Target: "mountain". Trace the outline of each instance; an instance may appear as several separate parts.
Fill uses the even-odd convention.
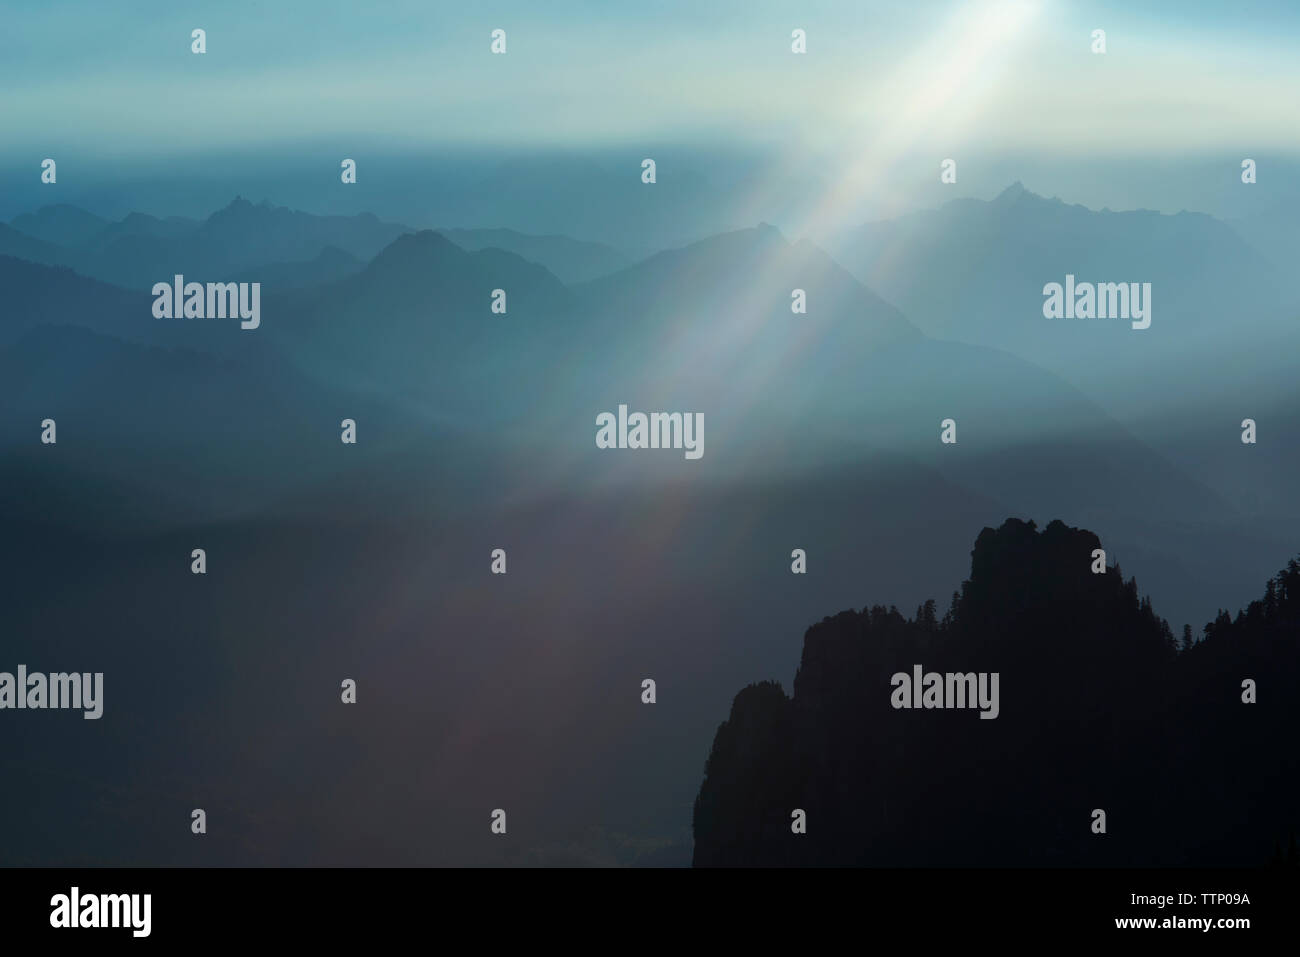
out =
[[[28,235],[8,225],[0,224],[0,255],[48,265],[65,265],[71,263],[72,257],[67,251],[56,245]]]
[[[715,337],[734,329],[740,348],[755,334],[769,330],[774,324],[803,323],[822,333],[853,335],[858,341],[876,346],[918,338],[918,332],[897,310],[859,282],[807,239],[791,244],[775,227],[762,223],[756,227],[722,234],[676,249],[663,251],[631,267],[578,286],[577,292],[601,309],[619,312],[634,309],[644,336],[674,336],[696,330]],[[793,290],[801,288],[807,293],[806,319],[792,311]],[[666,331],[656,324],[660,319],[671,324]]]
[[[7,306],[0,316],[0,346],[11,344],[33,329],[54,325],[77,326],[133,343],[230,355],[258,348],[250,333],[240,330],[238,322],[162,320],[153,316],[151,289],[126,289],[84,276],[66,267],[42,265],[22,259],[0,256],[0,292]]]
[[[264,264],[237,275],[233,281],[261,282],[264,295],[304,288],[338,280],[359,272],[365,264],[344,250],[326,245],[316,257],[307,261]]]
[[[107,221],[78,207],[67,204],[55,204],[42,207],[34,213],[23,214],[14,218],[9,224],[15,229],[43,241],[62,246],[76,246],[88,241],[103,231],[108,225]]]
[[[32,494],[9,497],[4,512],[16,519],[31,519],[42,513],[35,503],[52,501],[44,486],[70,487],[61,474],[89,477],[121,490],[99,503],[78,496],[49,510],[49,521],[60,521],[69,507],[76,515],[87,505],[105,521],[139,514],[174,521],[244,514],[284,495],[288,489],[346,473],[363,461],[340,442],[340,421],[347,416],[364,423],[367,454],[375,455],[425,432],[389,405],[336,388],[326,388],[299,377],[278,353],[264,345],[235,357],[129,342],[76,326],[39,325],[0,349],[0,398],[7,413],[0,423],[0,447],[10,469],[30,479]],[[56,421],[57,444],[41,443],[42,421]]]
[[[1141,428],[1148,442],[1188,475],[1193,475],[1231,501],[1240,512],[1277,528],[1295,528],[1300,522],[1300,504],[1295,495],[1295,475],[1300,472],[1300,386],[1264,399],[1248,395],[1223,396],[1215,408],[1204,410],[1192,404],[1186,413],[1169,412],[1150,421]],[[1256,444],[1242,443],[1242,423],[1247,417],[1255,421]]]
[[[128,291],[78,274],[68,268],[44,265],[8,256],[0,256],[0,294],[4,297],[5,309],[0,321],[0,345],[11,343],[30,330],[41,325],[82,324],[90,328],[131,338],[133,333],[140,332],[146,336],[158,330],[158,322],[152,318],[151,300],[147,295]]]
[[[789,243],[774,226],[766,225],[727,233],[655,255],[624,270],[574,287],[603,360],[590,366],[601,371],[592,396],[598,410],[629,401],[632,408],[699,409],[712,419],[717,440],[734,442],[735,449],[720,452],[719,459],[743,468],[742,458],[757,454],[767,469],[796,466],[801,454],[820,462],[845,450],[844,422],[861,412],[871,386],[865,364],[877,361],[892,347],[905,348],[924,338],[898,311],[867,289],[810,242]],[[795,313],[797,290],[802,290],[807,312]],[[848,447],[863,450],[862,441],[848,441]]]
[[[628,255],[604,244],[576,240],[563,236],[534,236],[507,229],[440,229],[436,230],[461,248],[472,251],[493,247],[508,251],[544,266],[564,283],[570,284],[587,281],[626,267],[632,262]]]
[[[194,232],[200,225],[200,221],[184,217],[174,216],[163,219],[137,212],[132,212],[118,221],[110,223],[95,235],[87,237],[82,243],[100,245],[124,236],[139,236],[164,239],[175,239]]]
[[[73,323],[141,345],[200,352],[254,365],[267,348],[324,393],[364,394],[431,427],[444,445],[454,439],[464,474],[447,476],[450,487],[491,486],[490,469],[527,473],[533,496],[567,488],[713,482],[827,472],[872,463],[925,467],[1009,512],[1060,514],[1098,529],[1111,549],[1138,562],[1152,590],[1180,615],[1200,614],[1210,584],[1241,600],[1300,522],[1261,522],[1242,516],[1234,482],[1217,494],[1204,480],[1218,476],[1210,426],[1195,456],[1138,436],[1061,378],[1000,350],[931,339],[809,241],[791,242],[767,226],[721,235],[655,256],[592,282],[566,288],[543,267],[496,248],[468,252],[435,232],[403,234],[354,275],[305,287],[347,260],[334,253],[267,272],[262,328],[245,332],[234,323],[155,320],[147,290],[121,290],[60,269],[0,259],[0,279],[13,306],[0,328],[1,343],[43,323]],[[633,410],[702,413],[706,454],[695,462],[676,452],[614,455],[594,445],[596,416],[625,404]],[[1282,493],[1287,477],[1286,457],[1257,456]],[[939,442],[940,422],[956,421],[957,445]],[[490,310],[495,288],[507,292],[506,314]],[[794,289],[805,291],[807,313],[790,311]],[[1266,434],[1274,444],[1288,434],[1271,420]],[[400,483],[382,483],[396,499],[407,500]],[[393,461],[391,469],[429,466]]]
[[[1205,214],[1096,211],[1039,196],[1015,183],[990,202],[956,199],[939,208],[867,225],[831,240],[830,249],[859,278],[897,305],[927,334],[1004,349],[1063,376],[1113,412],[1162,410],[1185,403],[1185,371],[1190,367],[1214,371],[1209,386],[1226,375],[1241,384],[1232,367],[1259,354],[1262,342],[1294,341],[1294,316],[1300,313],[1300,302],[1284,275],[1225,224]],[[1045,284],[1065,282],[1068,273],[1079,283],[1151,283],[1151,328],[1137,331],[1124,319],[1046,319],[1043,313]],[[1274,386],[1282,386],[1290,375],[1279,364],[1266,371]]]
[[[286,304],[286,314],[267,330],[307,371],[422,402],[429,410],[448,415],[475,413],[485,424],[528,416],[542,383],[556,375],[554,364],[572,341],[573,298],[565,287],[543,267],[493,247],[469,253],[439,234],[428,230],[399,236],[356,275],[302,292]],[[505,314],[492,312],[495,289],[505,291]]]
[[[628,401],[652,408],[703,408],[714,423],[719,460],[765,471],[823,467],[832,463],[903,455],[923,461],[987,495],[1033,507],[1132,502],[1132,513],[1167,514],[1174,501],[1197,512],[1222,510],[1222,502],[1177,474],[1081,392],[1045,371],[1003,351],[928,338],[891,306],[806,239],[791,244],[775,228],[766,226],[727,234],[654,256],[628,269],[574,288],[605,351],[595,408]],[[1007,451],[1038,443],[1030,482],[1008,468]],[[1122,473],[1163,475],[1160,494],[1143,492]],[[940,423],[951,417],[962,430],[954,447],[939,443]],[[806,294],[807,314],[792,313],[792,292],[799,288]]]
[[[356,271],[400,235],[415,231],[405,225],[384,223],[372,215],[321,216],[238,198],[200,222],[182,217],[159,218],[136,212],[112,223],[71,205],[50,206],[15,218],[9,228],[0,224],[0,253],[45,264],[70,265],[83,274],[128,287],[149,284],[170,273],[203,271],[229,279],[232,269],[243,280],[261,281],[283,290],[339,278]],[[629,256],[609,246],[556,235],[531,235],[508,229],[444,229],[438,231],[469,252],[497,248],[543,265],[565,282],[585,281],[629,265]]]
[[[260,271],[267,271],[267,283],[283,290],[347,276],[411,227],[381,223],[374,215],[318,216],[266,203],[254,204],[239,197],[201,222],[183,217],[159,218],[136,211],[112,223],[70,204],[53,205],[16,217],[8,228],[0,224],[0,253],[45,264],[70,265],[87,275],[126,286],[137,286],[168,272],[202,269],[220,271],[236,268],[241,277],[259,281]],[[469,252],[496,247],[542,265],[567,283],[585,281],[628,266],[632,258],[610,246],[557,235],[531,235],[509,229],[441,229],[441,233]]]
[[[1036,510],[1079,510],[1098,521],[1230,515],[1231,506],[1175,469],[1067,383],[1005,352],[930,339],[808,241],[790,243],[770,226],[727,234],[657,255],[626,269],[568,290],[542,267],[493,248],[468,253],[433,231],[401,236],[354,277],[289,295],[264,331],[306,374],[409,401],[453,430],[473,426],[506,448],[531,449],[533,479],[543,485],[674,478],[734,480],[739,476],[815,472],[847,463],[905,460],[924,463],[980,494]],[[631,409],[701,412],[707,423],[707,454],[695,463],[677,456],[601,456],[593,443],[595,415],[622,405]],[[956,447],[939,442],[940,423],[952,416],[961,431]],[[493,289],[507,292],[507,313],[491,312]],[[791,312],[793,289],[806,294],[807,314]],[[1016,465],[1027,449],[1032,449],[1032,469]]]
[[[481,488],[456,488],[447,475],[474,474],[475,460],[440,430],[413,428],[406,447],[372,455],[376,412],[365,411],[356,448],[304,434],[301,465],[268,448],[231,448],[202,421],[191,440],[227,460],[212,481],[233,476],[238,487],[296,476],[281,499],[226,521],[207,517],[90,538],[74,506],[109,513],[117,503],[14,492],[28,527],[41,534],[0,541],[0,563],[11,570],[15,660],[38,661],[51,649],[113,675],[110,721],[92,738],[52,723],[33,723],[0,758],[0,773],[27,766],[30,782],[50,785],[71,765],[89,782],[69,803],[83,809],[74,828],[46,830],[68,810],[16,790],[0,799],[3,860],[112,859],[128,852],[139,862],[470,863],[557,860],[594,821],[689,863],[689,806],[715,713],[751,674],[791,670],[796,659],[782,637],[818,608],[841,603],[865,579],[910,596],[931,574],[946,582],[961,574],[959,529],[976,525],[997,509],[921,468],[861,468],[803,481],[597,489],[585,484],[538,494],[527,456],[489,471]],[[239,835],[217,845],[172,840],[163,807],[186,787],[203,792]],[[454,823],[481,801],[504,791],[520,795],[508,805],[521,825],[519,845],[493,843]],[[60,421],[59,455],[101,435],[103,423],[75,417]],[[322,708],[345,673],[361,684],[366,712]],[[790,541],[809,547],[818,573],[805,582],[788,575]],[[355,452],[358,469],[311,482],[321,457]],[[657,676],[672,707],[645,708],[637,690],[645,675]],[[497,544],[509,550],[510,575],[490,577],[486,558]],[[433,809],[443,824],[395,841],[393,835]],[[139,468],[175,469],[148,446],[133,451]],[[189,574],[190,550],[207,548],[208,576]],[[555,768],[602,767],[600,789],[583,774],[556,774]],[[355,756],[367,773],[338,775],[340,754]],[[152,694],[143,691],[176,668],[187,677]],[[166,727],[142,736],[162,706],[170,716]],[[471,628],[475,641],[452,640],[456,627]],[[912,524],[921,510],[929,523],[919,539]],[[294,815],[305,787],[316,797]],[[603,859],[583,842],[584,863]],[[79,556],[75,577],[68,573],[67,554]],[[211,398],[201,379],[195,402]]]
[[[26,789],[0,801],[4,862],[347,863],[687,862],[687,825],[705,743],[738,686],[794,671],[792,632],[871,591],[910,606],[962,579],[965,530],[1033,509],[1084,521],[1178,620],[1203,620],[1276,556],[1287,529],[1261,529],[1169,464],[1059,377],[999,349],[931,339],[816,246],[762,227],[715,236],[569,288],[540,264],[494,247],[470,252],[433,231],[400,234],[350,276],[266,290],[260,327],[154,319],[147,287],[120,288],[59,268],[0,258],[0,287],[13,307],[0,314],[0,518],[15,534],[0,542],[0,564],[9,570],[15,661],[58,655],[114,675],[113,719],[93,738],[48,722],[17,735],[0,768],[59,798],[33,808]],[[676,450],[612,451],[595,446],[595,416],[618,407],[703,412],[706,455],[693,462]],[[175,842],[167,807],[197,792],[231,824],[230,842]],[[508,844],[453,824],[505,795],[523,842]],[[1050,597],[1054,564],[1026,551],[1009,563]],[[358,678],[364,710],[328,707],[343,676]],[[1149,622],[1099,591],[1099,605],[1118,627]],[[331,253],[281,262],[288,279],[317,260],[356,266]],[[660,681],[661,707],[642,706],[638,688],[647,675]],[[509,550],[509,576],[491,576],[487,557],[497,546]],[[208,576],[189,574],[192,548],[208,549]],[[603,785],[555,770],[600,765]],[[793,548],[807,549],[809,575],[790,575]],[[43,418],[58,420],[58,444],[38,442]],[[940,421],[956,418],[958,444],[939,443]],[[357,445],[339,442],[342,418],[358,422]],[[804,290],[808,312],[791,312],[792,290]],[[494,289],[506,291],[506,312],[491,311]],[[74,766],[81,791],[57,786]]]
[[[1286,269],[1300,251],[1300,225],[1297,225],[1294,209],[1286,204],[1280,203],[1268,208],[1237,218],[1226,220],[1227,225],[1240,235],[1274,265]]]
[[[285,268],[274,264],[316,261],[327,249],[336,250],[314,266],[292,270],[298,277],[287,282],[341,275],[347,268],[339,253],[357,260],[368,260],[397,237],[411,230],[405,225],[384,223],[370,213],[353,216],[320,216],[238,198],[200,222],[177,217],[161,219],[136,212],[112,224],[72,206],[46,207],[37,213],[18,217],[11,228],[0,226],[0,253],[40,263],[71,266],[82,274],[131,289],[145,288],[179,273],[207,281],[231,281],[232,277],[270,266],[275,284],[285,281]],[[58,238],[48,243],[42,236]]]
[[[232,203],[208,217],[193,230],[173,239],[158,235],[158,231],[116,235],[86,249],[77,259],[77,268],[87,274],[132,287],[147,287],[178,272],[205,281],[230,281],[235,274],[250,273],[268,264],[314,260],[329,246],[364,261],[407,230],[405,226],[383,223],[369,213],[356,216],[315,216],[262,202],[257,205],[238,197]]]
[[[1294,560],[1234,622],[1224,613],[1206,627],[1206,640],[1180,653],[1168,626],[1116,567],[1092,575],[1088,562],[1098,536],[1054,521],[1040,532],[1032,522],[1009,521],[981,532],[971,554],[970,574],[941,620],[931,600],[912,619],[880,604],[826,618],[807,630],[791,697],[774,682],[755,683],[736,695],[728,719],[718,728],[694,809],[695,865],[1257,866],[1264,865],[1300,824],[1291,796],[1300,782],[1300,761],[1290,749],[1276,747],[1264,729],[1293,726],[1300,708],[1289,694],[1243,704],[1242,678],[1278,691],[1300,680],[1300,566]],[[974,703],[956,697],[944,675],[985,675],[985,693],[998,674],[996,710],[989,694]],[[941,693],[925,708],[897,678],[917,668],[940,674]],[[1230,788],[1203,755],[1222,747],[1250,779]],[[806,834],[792,831],[793,809],[806,813]],[[1092,830],[1097,808],[1106,814],[1106,833]]]
[[[410,231],[409,227],[382,222],[372,214],[365,213],[354,216],[319,216],[263,202],[257,205],[237,197],[232,203],[208,217],[199,227],[194,236],[195,243],[212,254],[224,254],[232,260],[250,266],[263,263],[312,259],[326,246],[336,247],[359,259],[370,259],[399,236]]]

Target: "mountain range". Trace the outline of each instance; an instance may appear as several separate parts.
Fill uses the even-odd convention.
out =
[[[913,220],[872,225],[829,250],[764,223],[649,254],[513,230],[412,229],[373,216],[324,217],[239,199],[202,221],[132,214],[114,223],[72,207],[48,207],[0,226],[0,516],[7,535],[16,652],[32,660],[54,650],[142,682],[94,743],[53,730],[26,743],[6,774],[31,760],[53,793],[60,771],[40,755],[101,748],[106,763],[138,746],[158,707],[146,679],[179,674],[174,724],[139,758],[157,772],[139,779],[106,765],[96,810],[64,796],[40,813],[51,834],[69,813],[86,815],[77,839],[120,861],[119,834],[136,835],[138,859],[153,862],[688,862],[699,761],[736,687],[786,672],[796,663],[787,638],[829,609],[875,599],[909,605],[957,584],[970,528],[1050,514],[1091,530],[1178,628],[1240,605],[1296,550],[1300,521],[1289,493],[1297,398],[1277,352],[1258,360],[1240,342],[1200,366],[1229,276],[1275,291],[1267,267],[1222,223],[1197,217],[1080,211],[1014,188],[989,204],[960,201]],[[1200,344],[1136,353],[1152,381],[1182,380],[1197,386],[1138,413],[1115,396],[1138,331],[1108,330],[1095,343],[1056,334],[1041,315],[1041,284],[1135,262],[1080,253],[1075,232],[1141,252],[1156,284],[1154,331],[1184,315]],[[151,285],[181,271],[189,280],[263,282],[262,323],[155,319]],[[597,449],[596,416],[622,405],[705,416],[705,454]],[[243,842],[178,846],[152,820],[190,788],[217,794]],[[524,847],[450,833],[395,842],[390,823],[450,819],[512,796]],[[356,724],[330,710],[340,675],[358,676],[373,709]],[[1237,395],[1261,422],[1259,447],[1242,446],[1237,404],[1216,407],[1213,395]],[[3,841],[17,860],[50,860],[13,826]],[[1289,335],[1282,311],[1249,321],[1281,343]],[[659,676],[662,704],[647,710],[636,698],[646,675]],[[188,554],[201,544],[211,555],[208,577],[190,576]],[[319,734],[341,744],[356,773],[337,775],[338,751],[321,750]],[[506,577],[488,573],[491,549],[511,556]],[[791,549],[805,548],[809,574],[790,575]],[[58,444],[40,443],[41,421],[58,420]],[[358,423],[356,446],[340,442],[342,420]],[[600,790],[573,769],[603,767]],[[941,443],[942,421],[955,420],[957,443]]]

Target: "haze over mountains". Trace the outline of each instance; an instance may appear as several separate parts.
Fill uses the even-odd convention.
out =
[[[337,279],[353,270],[351,260],[368,261],[399,236],[416,230],[404,225],[382,222],[370,213],[351,216],[316,216],[263,202],[256,204],[239,197],[201,221],[179,217],[159,218],[134,212],[113,223],[68,204],[57,204],[15,217],[7,227],[0,223],[0,253],[50,265],[72,265],[82,274],[125,286],[150,285],[168,271],[236,272],[318,262],[323,255],[335,270],[320,269],[314,280]],[[555,236],[530,236],[507,229],[441,229],[469,251],[492,247],[517,252],[543,264],[568,281],[582,281],[627,264],[629,257],[607,246]],[[264,281],[274,286],[280,277],[275,268]],[[293,284],[304,284],[296,275]]]
[[[865,228],[831,251],[763,223],[650,254],[512,229],[422,231],[369,216],[321,216],[238,199],[202,220],[132,215],[113,223],[69,206],[47,207],[0,227],[0,475],[7,540],[20,657],[62,655],[144,677],[184,673],[175,729],[144,751],[178,788],[106,767],[103,788],[134,796],[121,809],[148,862],[689,862],[689,812],[709,738],[737,686],[792,671],[806,623],[865,599],[907,607],[959,584],[972,531],[1014,515],[1090,527],[1177,627],[1246,603],[1298,547],[1300,520],[1288,490],[1297,400],[1255,366],[1192,365],[1254,328],[1287,337],[1275,274],[1230,230],[1208,217],[1089,213],[1012,189],[991,203],[956,202],[934,213]],[[1066,273],[1155,283],[1155,320],[1145,332],[1044,320],[1041,287]],[[594,417],[623,403],[640,410],[703,412],[705,456],[692,462],[675,450],[598,450]],[[263,282],[262,324],[153,318],[150,287],[178,272],[193,281]],[[222,798],[246,841],[196,852],[150,821],[196,782]],[[511,849],[438,831],[402,846],[383,823],[476,813],[515,794],[529,844]],[[92,744],[47,728],[23,747],[129,751],[161,707],[143,679],[108,703],[125,716]],[[1181,380],[1187,390],[1150,409],[1114,402],[1116,383],[1144,361],[1150,378]],[[1178,415],[1203,383],[1260,397],[1249,409]],[[372,711],[355,726],[332,713],[339,676],[356,672]],[[81,834],[110,862],[124,852],[103,816]],[[322,733],[347,743],[358,772],[337,776],[337,754],[314,746]],[[642,676],[660,676],[662,704],[652,718],[634,696]],[[49,860],[14,824],[5,839],[21,860]],[[509,575],[488,576],[488,551],[508,548]],[[191,548],[209,548],[210,575],[189,575]],[[1262,443],[1243,447],[1238,422],[1254,413]],[[596,765],[607,778],[599,794],[572,772]],[[304,675],[288,698],[273,697],[286,668]],[[810,554],[807,578],[788,573],[794,547]],[[39,444],[42,419],[58,420],[58,444]],[[339,442],[341,419],[357,420],[358,445]],[[1229,280],[1253,291],[1234,307],[1222,291]],[[61,795],[46,822],[84,806]],[[943,419],[956,419],[957,445],[939,443]],[[792,290],[805,290],[807,314],[791,313]],[[493,289],[506,291],[506,314],[491,312]],[[320,797],[310,812],[296,810],[300,792]],[[1244,319],[1232,327],[1215,319],[1240,306]],[[1194,329],[1195,350],[1174,333]]]
[[[990,202],[963,199],[887,222],[870,223],[833,239],[830,250],[865,282],[895,303],[928,334],[1002,348],[1051,369],[1117,409],[1139,406],[1133,413],[1202,410],[1204,402],[1224,399],[1228,387],[1247,383],[1228,363],[1249,361],[1249,381],[1255,388],[1290,386],[1293,369],[1269,357],[1280,344],[1296,345],[1300,298],[1286,271],[1218,219],[1184,211],[1172,216],[1145,210],[1124,212],[1096,211],[1037,196],[1016,182]],[[1150,329],[1133,330],[1127,321],[1111,319],[1043,319],[1044,284],[1063,281],[1069,273],[1079,282],[1150,282],[1153,290],[1153,320]],[[1185,375],[1194,362],[1214,366],[1219,375],[1210,376],[1189,396]]]
[[[73,0],[5,6],[0,78],[0,865],[131,865],[1254,864],[1298,832],[1294,747],[1300,540],[1300,295],[1289,273],[1300,254],[1299,4],[1233,4],[950,0],[921,4],[719,4],[525,3],[388,5],[376,13],[306,0],[122,9]],[[890,707],[889,677],[916,666],[1002,675],[1000,716]],[[1045,317],[1044,288],[1068,282],[1149,286],[1150,323]],[[17,670],[103,673],[102,717],[10,704]],[[807,841],[791,849],[790,808],[809,811]],[[1104,844],[1088,828],[1095,807],[1112,812]],[[192,809],[207,810],[207,834],[191,832]]]
[[[1224,268],[1266,273],[1235,234],[1206,217],[1095,213],[1040,199],[1014,185],[990,204],[959,200],[935,212],[862,232],[848,251],[868,260],[860,266],[917,311],[900,313],[808,240],[791,242],[769,225],[723,234],[567,287],[538,261],[491,246],[468,250],[447,239],[364,216],[326,218],[238,199],[202,222],[130,217],[114,225],[69,207],[52,207],[14,220],[37,235],[19,237],[49,260],[98,262],[119,241],[131,249],[129,270],[147,280],[118,290],[65,272],[5,260],[5,293],[15,308],[0,334],[8,344],[36,324],[72,322],[130,341],[237,356],[271,350],[324,391],[367,394],[382,407],[399,407],[508,460],[528,461],[535,483],[809,474],[832,465],[880,459],[925,463],[984,496],[1039,514],[1074,514],[1130,551],[1161,558],[1208,583],[1225,553],[1241,566],[1241,597],[1278,559],[1246,559],[1261,538],[1282,551],[1296,514],[1288,484],[1298,417],[1287,392],[1272,391],[1258,406],[1269,442],[1240,450],[1236,407],[1208,418],[1185,389],[1186,415],[1170,412],[1163,428],[1147,428],[1156,410],[1112,402],[1118,384],[1107,368],[1144,353],[1144,336],[1182,322],[1174,279],[1155,283],[1156,317],[1151,330],[1042,319],[1041,286],[1022,257],[1033,251],[1040,275],[1074,260],[1080,229],[1105,248],[1104,228],[1115,219],[1124,237],[1140,227],[1185,251],[1216,240],[1235,255]],[[596,456],[585,421],[622,403],[706,412],[708,454],[688,472],[670,457]],[[153,320],[145,290],[176,268],[194,278],[264,280],[269,322],[256,334],[222,323]],[[582,275],[623,261],[603,246],[513,233],[449,232],[471,246],[497,239]],[[1088,364],[1065,362],[1056,376],[1016,358],[1037,345]],[[942,418],[958,421],[959,444],[942,447],[935,439]],[[488,312],[489,292],[508,290],[508,316]],[[805,289],[809,313],[791,315],[790,293]],[[931,220],[968,224],[959,243]],[[982,270],[957,260],[959,248],[980,250]],[[1235,378],[1218,370],[1199,379],[1228,390]],[[1261,388],[1266,375],[1235,376],[1238,389]],[[951,261],[940,278],[928,281],[923,263]],[[1206,284],[1212,256],[1184,281]],[[1033,444],[1033,454],[1012,465],[1005,452]],[[1009,312],[1006,290],[1026,293]],[[1144,367],[1143,382],[1158,376],[1164,365]],[[1038,329],[1022,346],[1012,332]],[[1174,367],[1185,384],[1193,368]],[[1225,443],[1238,461],[1225,465]]]

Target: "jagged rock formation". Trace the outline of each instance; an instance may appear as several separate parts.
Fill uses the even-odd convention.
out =
[[[1299,684],[1300,568],[1294,560],[1234,622],[1224,611],[1192,648],[1180,652],[1169,627],[1116,567],[1091,573],[1095,534],[1054,521],[1039,533],[1034,523],[1010,519],[997,529],[984,528],[972,552],[971,574],[941,620],[929,601],[910,619],[891,606],[843,612],[809,628],[791,698],[770,681],[741,690],[714,741],[694,814],[696,865],[1253,865],[1266,863],[1300,823],[1295,800],[1300,764],[1286,732],[1300,725],[1294,693]],[[890,676],[918,665],[927,671],[1000,673],[999,717],[985,721],[974,709],[895,709]],[[807,834],[792,834],[791,815],[796,807],[807,812]],[[1259,683],[1259,703],[1242,703],[1242,680]],[[1092,812],[1106,810],[1107,833],[1092,833]]]

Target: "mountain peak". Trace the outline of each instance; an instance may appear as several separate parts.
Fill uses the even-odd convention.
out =
[[[428,229],[403,233],[391,242],[380,255],[394,251],[429,250],[451,248],[457,248],[453,242],[439,232]]]
[[[264,199],[259,203],[254,203],[241,195],[237,195],[230,203],[213,213],[212,217],[233,213],[247,213],[254,210],[265,211],[274,211],[281,208]]]
[[[464,252],[442,234],[429,230],[421,230],[400,235],[380,251],[370,262],[364,271],[368,274],[385,273],[391,270],[404,273],[411,268],[427,264],[432,259],[444,257],[449,251]]]
[[[1017,180],[1003,190],[992,202],[998,205],[1006,205],[1017,201],[1026,196],[1034,195],[1026,189],[1021,181]]]
[[[238,194],[237,196],[226,205],[214,211],[207,217],[206,222],[210,223],[234,220],[241,220],[246,217],[256,208],[253,203]]]
[[[35,213],[27,213],[14,218],[9,225],[31,237],[58,244],[77,244],[88,240],[107,225],[107,220],[76,206],[64,202],[40,207]]]
[[[775,246],[787,245],[786,240],[778,228],[766,223],[761,223],[754,227],[744,228],[707,237],[674,251],[680,253],[689,252],[693,254],[708,253],[712,254],[725,253],[730,254],[760,252]]]

